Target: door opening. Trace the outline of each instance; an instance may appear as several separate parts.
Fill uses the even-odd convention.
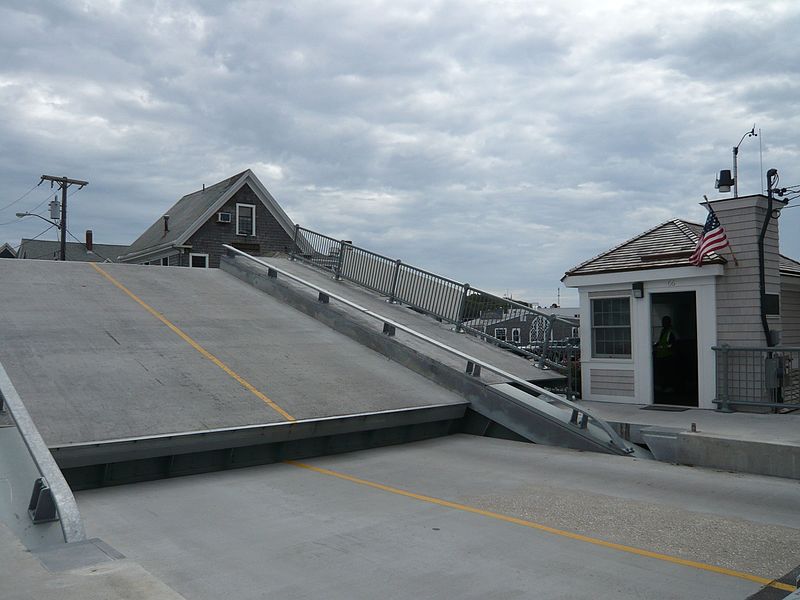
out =
[[[697,407],[698,403],[697,321],[695,292],[676,292],[651,294],[651,327],[654,404],[664,404]]]

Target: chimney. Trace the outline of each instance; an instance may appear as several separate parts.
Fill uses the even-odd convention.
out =
[[[85,245],[88,253],[89,252],[93,252],[93,234],[92,230],[86,230],[85,235]]]
[[[758,240],[765,220],[768,198],[760,194],[717,200],[710,203],[726,233],[731,248],[723,249],[717,252],[728,260],[724,267],[724,274],[718,279],[716,287],[717,301],[717,343],[735,346],[746,346],[761,347],[767,345],[761,319],[761,297],[759,278]],[[764,244],[765,291],[769,306],[767,317],[769,329],[779,335],[781,324],[779,301],[780,292],[778,219],[773,218],[769,223]],[[787,203],[781,199],[774,199],[773,208],[780,209]],[[732,260],[731,249],[736,254],[738,265]]]
[[[169,215],[164,215],[163,217],[164,227],[164,231],[165,233],[169,231]]]

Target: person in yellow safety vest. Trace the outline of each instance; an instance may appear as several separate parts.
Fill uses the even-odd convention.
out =
[[[656,370],[655,385],[657,391],[674,392],[675,363],[675,347],[676,337],[672,329],[672,322],[671,317],[667,315],[662,318],[662,327],[659,338],[654,347],[655,366]]]

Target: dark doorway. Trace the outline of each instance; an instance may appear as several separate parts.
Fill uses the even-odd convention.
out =
[[[651,294],[651,318],[654,403],[661,404],[698,407],[697,325],[695,292],[676,292]]]

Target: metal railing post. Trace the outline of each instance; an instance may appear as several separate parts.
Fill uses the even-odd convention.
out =
[[[467,297],[470,289],[470,284],[466,283],[463,286],[463,290],[459,305],[457,318],[456,329],[457,333],[462,331],[461,323],[463,322],[465,314]]]
[[[730,406],[729,387],[729,347],[725,344],[717,351],[720,358],[720,366],[721,373],[720,377],[721,389],[718,389],[719,405],[718,410],[721,412],[734,412]]]
[[[539,362],[539,368],[544,369],[548,368],[546,361],[547,354],[549,347],[549,339],[552,334],[553,328],[553,323],[555,319],[555,315],[550,315],[552,316],[547,317],[547,329],[544,333],[540,359]]]
[[[401,260],[397,259],[395,262],[395,265],[389,298],[389,303],[396,303],[396,294],[397,286],[401,264]]]
[[[294,261],[296,257],[297,252],[299,251],[298,242],[299,233],[300,225],[296,224],[294,228],[294,236],[291,253],[290,254],[290,260]]]
[[[567,385],[567,398],[572,401],[576,400],[576,395],[573,388],[574,384],[573,372],[572,349],[572,345],[568,343],[566,347]]]
[[[334,272],[335,274],[335,278],[337,281],[342,279],[342,268],[343,264],[345,247],[348,243],[344,240],[342,240],[338,243],[340,243],[339,254],[338,258],[337,265]]]

